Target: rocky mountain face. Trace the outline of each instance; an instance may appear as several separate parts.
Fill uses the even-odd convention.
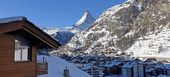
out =
[[[156,52],[160,51],[160,48],[163,49],[163,47],[170,47],[168,44],[170,41],[170,35],[167,33],[170,29],[170,8],[167,6],[170,6],[170,0],[128,0],[122,4],[114,6],[110,8],[103,12],[93,24],[90,28],[77,34],[72,38],[70,42],[65,45],[55,52],[54,53],[62,54],[75,55],[99,55],[112,56],[117,55],[123,52],[134,56],[134,55],[138,56],[141,55],[141,54],[136,52],[141,52],[142,54],[143,55],[158,55],[158,53],[152,53],[150,54],[150,52]],[[145,42],[150,41],[149,44]],[[145,54],[143,54],[143,52],[148,52]],[[167,43],[166,45],[163,43]],[[162,42],[157,42],[160,41]]]
[[[68,28],[68,30],[75,34],[85,30],[89,28],[94,22],[95,20],[90,13],[90,12],[87,11],[85,12],[84,13],[80,19],[73,25],[72,26],[69,30]]]
[[[71,40],[71,38],[76,34],[72,33],[69,29],[60,30],[62,29],[56,28],[41,28],[42,30],[51,36],[55,39],[62,45],[67,44],[65,43],[69,43],[67,42]]]
[[[68,42],[69,40],[70,42],[70,40],[75,34],[71,32],[67,31],[59,31],[57,32],[52,35],[51,36],[60,41],[58,42],[62,45]]]
[[[88,28],[93,24],[95,20],[92,16],[87,10],[86,12],[84,12],[83,16],[79,19],[80,20],[76,22],[73,26],[73,28],[79,28],[80,30],[84,30]]]
[[[71,39],[75,34],[80,32],[89,28],[95,20],[87,10],[86,13],[85,11],[83,15],[76,23],[75,25],[74,23],[74,25],[70,27],[66,27],[63,29],[62,30],[58,28],[42,28],[42,30],[43,30],[47,33],[53,37],[57,40],[58,40],[61,45],[63,45],[69,42]]]

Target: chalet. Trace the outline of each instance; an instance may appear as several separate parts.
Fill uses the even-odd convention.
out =
[[[133,64],[133,73],[134,77],[146,77],[145,72],[145,64],[141,61],[137,59],[136,58],[133,62],[134,66]]]
[[[168,76],[170,76],[170,64],[164,64],[164,74]]]
[[[37,51],[40,49],[57,49],[60,44],[55,40],[45,33],[40,29],[33,24],[24,17],[10,17],[8,18],[0,19],[0,77],[36,77],[38,73],[38,67],[36,59]]]
[[[134,63],[132,62],[126,62],[122,67],[122,77],[134,77],[133,74],[133,67]]]
[[[123,77],[146,77],[145,72],[145,66],[143,62],[137,59],[134,59],[136,60],[126,62],[122,67],[122,71]]]
[[[95,66],[91,64],[85,64],[83,68],[81,68],[82,70],[86,72],[90,75],[94,77],[103,77],[104,73],[103,74],[103,69],[101,67]]]
[[[123,73],[121,72],[121,68],[122,62],[118,60],[112,60],[114,61],[110,61],[112,62],[110,63],[105,64],[104,69],[105,76],[106,75],[110,75],[112,74],[115,75]]]

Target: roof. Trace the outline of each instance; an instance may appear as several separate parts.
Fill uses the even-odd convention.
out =
[[[170,77],[170,76],[166,75],[158,75],[158,77]]]
[[[164,64],[165,69],[170,69],[170,64]]]
[[[13,33],[18,31],[18,34],[28,33],[24,35],[28,36],[26,35],[28,34],[31,36],[28,38],[34,38],[36,39],[47,46],[51,48],[56,49],[60,46],[60,43],[49,35],[42,30],[36,26],[31,22],[26,19],[28,18],[21,16],[17,16],[19,17],[12,17],[4,18],[0,19],[0,28],[1,32],[0,33]]]
[[[85,72],[75,66],[71,63],[69,63],[66,61],[54,55],[47,56],[45,55],[38,55],[37,58],[38,60],[42,61],[44,56],[45,59],[47,59],[48,65],[48,74],[37,76],[40,77],[64,77],[63,75],[63,71],[66,67],[69,71],[70,76],[68,77],[93,77],[91,76]]]
[[[83,68],[80,69],[85,70],[92,68],[94,66],[91,64],[83,64]]]
[[[18,17],[9,17],[0,19],[0,24],[4,23],[8,23],[17,21],[26,20],[26,17],[20,16],[16,16]]]
[[[134,62],[127,62],[121,67],[126,68],[132,68],[134,64]]]
[[[111,67],[116,66],[122,63],[120,62],[122,61],[116,60],[114,60],[110,63],[105,65],[105,67]]]

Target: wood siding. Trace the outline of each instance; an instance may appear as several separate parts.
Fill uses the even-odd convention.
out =
[[[48,74],[48,63],[37,63],[37,69],[36,67],[37,71],[36,70],[37,74],[38,75]]]
[[[13,35],[5,34],[0,33],[0,77],[36,77],[36,47],[34,46],[32,46],[32,61],[24,62],[14,62],[14,40],[15,40]]]
[[[47,34],[37,27],[32,23],[27,20],[19,20],[17,21],[5,23],[0,23],[0,77],[36,77],[37,73],[38,74],[37,70],[38,72],[36,61],[36,54],[37,48],[44,48],[57,49],[60,44],[49,35]],[[19,62],[15,62],[14,59],[15,55],[14,57],[15,43],[15,39],[14,35],[16,35],[16,34],[24,37],[31,42],[32,52],[32,56],[31,61]]]

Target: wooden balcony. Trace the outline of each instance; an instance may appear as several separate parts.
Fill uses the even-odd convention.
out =
[[[48,63],[46,62],[42,63],[37,63],[37,74],[40,75],[44,74],[48,74]]]

